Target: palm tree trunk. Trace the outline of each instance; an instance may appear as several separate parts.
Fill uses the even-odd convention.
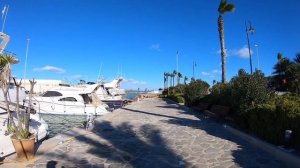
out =
[[[222,15],[219,15],[218,20],[218,28],[220,41],[221,49],[221,55],[222,71],[222,83],[225,83],[226,81],[226,50],[225,46],[224,29],[224,23]]]
[[[175,81],[174,83],[175,79],[175,75],[173,78],[173,88],[175,83]]]

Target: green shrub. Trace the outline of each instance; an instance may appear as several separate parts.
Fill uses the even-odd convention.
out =
[[[162,91],[162,95],[168,95],[168,90],[166,89]]]
[[[219,83],[215,85],[214,85],[212,89],[211,93],[208,99],[208,100],[212,102],[207,102],[211,104],[216,104],[220,105],[227,106],[231,107],[232,101],[232,86],[230,84],[224,83],[226,84]]]
[[[256,71],[251,75],[247,74],[242,68],[241,70],[239,70],[238,76],[234,77],[230,82],[231,88],[232,88],[231,93],[232,95],[231,106],[234,111],[238,112],[238,116],[239,115],[246,112],[250,109],[254,107],[258,104],[266,102],[270,97],[271,93],[267,86],[267,80],[264,76],[264,74],[260,71]]]
[[[178,103],[185,103],[185,100],[183,96],[184,95],[178,94],[174,95],[171,95],[167,97],[177,102]]]
[[[192,80],[185,88],[184,96],[186,105],[191,106],[197,104],[198,101],[199,103],[200,98],[204,97],[203,96],[208,94],[209,84],[206,82],[199,79],[197,80]]]
[[[249,131],[270,142],[277,144],[284,144],[284,131],[288,129],[293,130],[293,140],[292,144],[296,149],[300,150],[300,98],[296,96],[292,96],[288,95],[289,96],[278,96],[271,100],[266,103],[258,105],[250,110],[248,111],[247,115],[249,127]]]

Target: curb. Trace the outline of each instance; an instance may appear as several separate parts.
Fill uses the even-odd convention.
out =
[[[253,145],[256,146],[261,149],[273,156],[278,160],[282,161],[283,162],[289,167],[299,167],[300,163],[300,157],[296,155],[292,154],[280,149],[273,145],[265,142],[261,140],[251,136],[247,134],[233,128],[229,126],[225,125],[224,124],[224,128],[231,133],[239,137]]]

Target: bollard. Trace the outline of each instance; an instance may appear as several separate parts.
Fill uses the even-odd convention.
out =
[[[284,147],[287,149],[289,149],[291,146],[292,132],[292,130],[285,130],[284,139],[285,143]]]

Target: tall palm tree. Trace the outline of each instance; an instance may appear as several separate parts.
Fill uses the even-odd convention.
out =
[[[221,0],[218,10],[219,14],[218,21],[218,28],[220,41],[221,47],[221,53],[222,71],[222,83],[225,83],[226,81],[226,51],[225,44],[224,29],[224,25],[223,14],[227,13],[225,12],[230,12],[234,10],[236,5],[227,3],[227,0]]]

